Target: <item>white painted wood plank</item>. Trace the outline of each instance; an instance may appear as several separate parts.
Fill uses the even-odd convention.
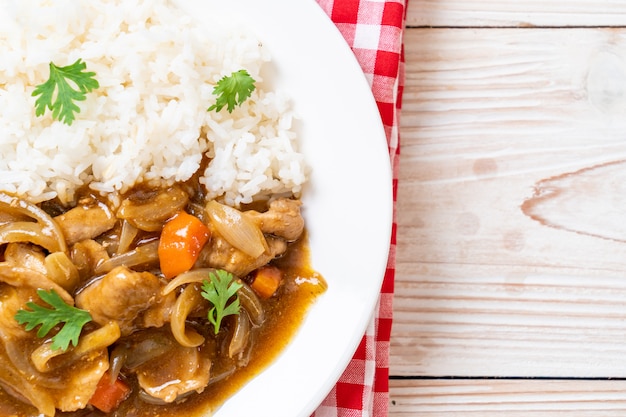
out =
[[[539,417],[561,416],[592,417],[622,417],[626,411],[626,381],[575,381],[512,380],[397,380],[390,382],[392,392],[389,417],[407,417],[411,416],[430,417],[466,416],[471,417],[524,417],[528,416]]]
[[[626,244],[624,183],[626,152],[626,30],[575,29],[563,30],[524,29],[454,30],[407,30],[407,74],[403,106],[398,211],[397,277],[390,365],[392,375],[529,376],[626,376]],[[572,190],[529,208],[528,201],[554,188]]]
[[[550,26],[552,27],[570,26],[626,26],[626,2],[619,0],[572,0],[568,1],[552,0],[526,0],[522,2],[513,0],[409,0],[407,18],[407,24],[411,26],[440,27],[513,27]]]

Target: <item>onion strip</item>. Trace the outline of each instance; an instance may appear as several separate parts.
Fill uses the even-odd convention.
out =
[[[159,241],[156,240],[139,246],[132,250],[127,252],[110,258],[104,261],[97,266],[94,272],[97,275],[108,273],[116,267],[121,266],[125,266],[129,268],[140,265],[158,262],[158,249]]]
[[[210,200],[205,207],[205,211],[219,235],[220,235],[234,247],[251,257],[256,258],[265,253],[269,253],[269,246],[259,226],[253,220],[248,217],[243,215],[239,210],[219,203],[214,200]]]
[[[155,360],[162,355],[166,354],[174,349],[174,341],[160,329],[144,330],[139,333],[140,339],[121,348],[125,350],[124,357],[124,367],[132,372],[136,371],[136,369],[148,362]]]
[[[134,226],[127,220],[123,220],[121,229],[117,251],[118,254],[122,254],[128,252],[132,244],[138,233],[139,229]]]
[[[196,285],[188,285],[179,296],[177,299],[172,312],[170,324],[173,336],[179,344],[185,347],[196,347],[201,345],[205,340],[203,336],[192,330],[186,328],[186,321],[189,314],[192,311],[202,302],[202,297],[200,291]]]
[[[245,282],[238,280],[238,283],[242,284],[242,287],[238,290],[238,294],[241,305],[247,312],[252,323],[257,326],[261,325],[265,319],[265,312],[261,303],[258,297],[254,292]]]
[[[113,321],[81,337],[78,344],[74,349],[67,351],[52,348],[53,341],[46,341],[31,353],[31,360],[36,369],[40,372],[45,373],[54,369],[49,366],[49,361],[53,358],[67,353],[67,361],[60,362],[58,366],[65,366],[68,361],[75,360],[88,353],[99,350],[105,349],[119,339],[121,335],[120,327],[117,323]]]
[[[78,344],[72,353],[77,356],[82,356],[86,354],[97,350],[104,349],[111,345],[119,339],[121,335],[121,331],[118,322],[112,321],[105,325],[91,332],[86,334],[81,337]]]
[[[21,221],[6,224],[0,227],[0,245],[2,244],[16,242],[27,242],[35,244],[44,248],[52,253],[55,252],[62,251],[62,247],[57,240],[46,231],[46,226],[38,223],[27,221]]]
[[[251,325],[246,310],[242,310],[239,314],[235,316],[235,323],[228,349],[228,356],[232,358],[241,353],[246,347],[248,343]]]
[[[57,356],[61,355],[66,352],[61,349],[52,349],[53,341],[47,341],[34,350],[31,354],[31,361],[37,370],[42,373],[49,372],[51,369],[49,365],[49,361],[53,358]]]
[[[44,258],[44,263],[48,278],[61,286],[69,292],[75,289],[79,282],[80,278],[78,269],[65,252],[54,252]]]
[[[128,199],[123,200],[117,212],[117,217],[126,220],[139,229],[152,232],[161,230],[164,222],[186,206],[189,200],[188,194],[179,187],[174,186],[155,195],[150,199],[145,201]]]
[[[61,286],[49,279],[45,274],[29,269],[13,265],[6,262],[0,262],[0,281],[16,287],[29,287],[34,289],[55,290],[64,301],[70,305],[74,306],[74,301],[71,295]]]
[[[0,210],[15,215],[25,215],[35,220],[43,226],[42,231],[57,242],[59,250],[65,252],[67,251],[67,245],[63,234],[59,226],[50,215],[49,215],[43,210],[35,205],[18,198],[2,192],[0,192]]]
[[[121,345],[119,344],[115,346],[110,354],[109,362],[110,364],[109,368],[110,382],[112,383],[116,380],[125,364],[128,352],[128,347],[125,345]]]
[[[172,279],[162,290],[162,295],[166,295],[173,291],[177,288],[183,285],[191,283],[199,283],[203,281],[208,279],[210,273],[215,272],[215,268],[201,268],[183,273]]]

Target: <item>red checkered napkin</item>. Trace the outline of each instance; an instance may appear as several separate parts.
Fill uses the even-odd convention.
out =
[[[393,173],[394,218],[393,222],[390,254],[378,304],[373,318],[354,356],[337,383],[312,417],[382,417],[388,414],[389,345],[392,321],[392,304],[394,287],[396,234],[395,205],[397,190],[398,157],[400,153],[399,132],[399,118],[404,77],[403,34],[407,0],[316,0],[336,25],[354,52],[371,86],[386,132]]]

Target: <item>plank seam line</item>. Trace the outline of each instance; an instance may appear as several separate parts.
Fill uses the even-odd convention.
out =
[[[430,376],[420,376],[390,375],[389,380],[543,380],[566,381],[626,381],[626,377],[604,377],[600,376],[596,377],[557,376],[556,377],[550,376],[456,376],[452,375]]]
[[[561,26],[544,26],[546,25],[538,26],[531,25],[513,26],[465,26],[443,25],[406,25],[404,29],[469,29],[478,30],[501,29],[509,29],[513,30],[528,29],[550,29],[559,30],[582,29],[626,29],[626,25],[583,25]]]

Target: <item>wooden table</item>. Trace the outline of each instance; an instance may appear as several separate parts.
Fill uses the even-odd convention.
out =
[[[397,213],[398,227],[397,266],[390,362],[390,416],[626,416],[626,0],[409,0],[405,45],[406,51],[406,77],[401,124],[401,149]]]

